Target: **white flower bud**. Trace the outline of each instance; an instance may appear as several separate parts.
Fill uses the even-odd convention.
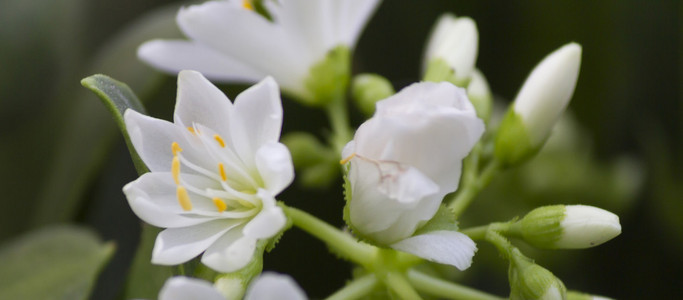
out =
[[[555,205],[537,208],[528,213],[519,223],[521,234],[525,240],[536,247],[550,249],[576,249],[587,248],[599,245],[615,237],[621,233],[621,228],[618,216],[608,211],[596,207],[581,205]]]
[[[478,50],[478,33],[476,24],[471,18],[465,17],[456,18],[453,14],[443,14],[437,22],[430,36],[426,50],[425,55],[424,63],[426,71],[425,79],[431,81],[437,81],[448,80],[459,86],[468,81],[474,69]],[[448,74],[454,78],[428,78],[432,67],[432,63],[438,60],[445,62],[452,74]]]
[[[567,300],[611,300],[613,299],[609,298],[601,296],[592,295],[574,291],[568,291],[567,294]]]
[[[502,122],[496,141],[496,157],[508,165],[520,162],[536,153],[541,147],[549,135],[552,128],[566,108],[574,90],[578,76],[581,59],[581,46],[575,43],[570,43],[553,52],[537,65],[526,80],[515,100]]]
[[[478,117],[485,121],[489,120],[492,111],[493,99],[488,83],[482,72],[477,69],[475,69],[472,74],[471,79],[467,87],[467,91],[468,97],[476,109]]]

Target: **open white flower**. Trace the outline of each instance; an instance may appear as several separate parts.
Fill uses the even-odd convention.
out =
[[[450,231],[435,231],[412,237],[416,230],[435,215],[445,195],[456,190],[460,179],[462,159],[469,153],[484,131],[484,124],[476,115],[475,109],[468,100],[464,90],[446,82],[439,83],[423,82],[409,86],[393,96],[378,102],[375,115],[360,126],[353,140],[344,148],[343,156],[350,162],[349,179],[352,193],[349,205],[349,220],[356,232],[381,245],[385,245],[439,262],[451,264],[463,269],[469,266],[476,247],[472,241],[462,233]]]
[[[258,277],[254,279],[250,285],[243,300],[303,300],[307,299],[306,295],[290,276],[271,272],[264,272]],[[199,279],[180,276],[176,276],[168,279],[162,288],[159,294],[159,300],[232,300],[238,298],[227,297],[216,287],[207,281]]]
[[[289,150],[279,140],[282,122],[282,110],[278,87],[273,78],[268,78],[241,93],[233,104],[225,95],[198,72],[182,71],[178,76],[178,94],[173,123],[143,115],[129,109],[123,116],[134,147],[151,172],[126,185],[123,190],[134,213],[149,224],[166,229],[158,235],[153,249],[152,262],[157,264],[172,265],[183,263],[204,252],[201,262],[220,272],[231,272],[243,267],[251,260],[257,240],[271,238],[282,229],[286,220],[284,213],[276,204],[274,197],[292,182],[294,173]]]
[[[380,0],[296,0],[262,1],[273,20],[271,21],[256,12],[248,0],[228,0],[224,1],[213,1],[182,8],[177,15],[177,24],[191,40],[153,40],[142,45],[138,50],[138,55],[142,60],[159,69],[174,73],[183,69],[198,70],[213,80],[221,81],[254,82],[271,74],[285,91],[301,98],[311,98],[310,92],[303,84],[312,66],[323,60],[329,51],[341,45],[353,49],[362,29]]]

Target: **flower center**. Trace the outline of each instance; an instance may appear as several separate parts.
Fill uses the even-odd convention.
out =
[[[193,209],[193,204],[189,192],[200,195],[211,200],[216,210],[220,213],[229,213],[228,217],[232,216],[237,217],[247,217],[252,215],[260,209],[260,201],[254,192],[234,189],[228,182],[229,178],[226,169],[226,163],[218,162],[214,170],[208,170],[190,161],[182,155],[183,150],[176,141],[171,144],[171,149],[173,156],[171,166],[171,174],[174,181],[177,186],[176,193],[177,199],[180,206],[184,211],[189,211]],[[213,188],[197,188],[196,183],[189,182],[181,176],[181,165],[185,168],[214,180],[219,183],[221,188],[217,189]],[[203,142],[211,141],[219,147],[211,146],[222,150],[226,148],[225,140],[219,134],[214,134],[212,140],[207,139]],[[239,167],[233,166],[237,171],[238,177],[250,178],[241,175],[247,175]],[[200,136],[200,131],[192,127],[187,128],[193,135]],[[251,186],[254,182],[248,182],[246,186]],[[218,156],[213,154],[209,153],[213,156]]]
[[[248,10],[252,10],[253,12],[254,8],[251,0],[243,0],[242,3],[243,8],[247,9]]]

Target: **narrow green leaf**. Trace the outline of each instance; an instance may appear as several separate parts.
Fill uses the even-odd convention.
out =
[[[103,243],[89,230],[73,226],[52,226],[35,231],[0,246],[0,299],[87,299],[99,273],[104,265],[108,262],[114,252],[115,246],[111,243]]]
[[[145,113],[144,107],[131,89],[124,83],[120,82],[105,75],[100,74],[96,74],[82,80],[81,84],[95,93],[102,101],[114,118],[116,123],[124,137],[125,141],[138,174],[142,174],[149,171],[135,150],[130,140],[125,124],[123,116],[127,109],[132,109],[141,113]]]

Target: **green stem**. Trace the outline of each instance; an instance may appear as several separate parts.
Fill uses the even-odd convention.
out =
[[[486,234],[485,239],[494,245],[498,249],[499,253],[509,260],[511,255],[511,252],[514,247],[506,238],[495,230],[489,229]]]
[[[492,230],[502,234],[508,234],[514,226],[515,222],[497,222],[486,225],[469,228],[461,230],[461,232],[467,235],[474,240],[482,240],[487,238],[487,231]]]
[[[417,300],[422,299],[422,298],[408,280],[403,273],[397,272],[390,272],[386,274],[384,279],[384,283],[402,299]]]
[[[451,282],[438,278],[433,277],[415,270],[408,270],[407,275],[408,280],[417,290],[436,297],[450,299],[460,299],[483,300],[500,300],[505,298],[503,298],[493,295],[474,289]]]
[[[492,160],[478,176],[475,181],[465,180],[464,185],[449,205],[450,208],[456,218],[460,216],[471,203],[475,197],[482,189],[488,185],[494,176],[500,169],[501,165],[498,160]]]
[[[293,225],[303,230],[324,242],[333,250],[342,257],[365,267],[370,266],[377,252],[377,248],[367,244],[359,242],[352,236],[305,212],[301,210],[280,204],[286,214],[292,220]]]
[[[347,285],[330,296],[325,300],[351,300],[360,298],[366,295],[370,292],[377,286],[378,280],[374,274],[369,274],[364,276],[357,278],[348,283]]]
[[[339,95],[334,99],[325,107],[330,123],[332,131],[332,134],[330,138],[330,144],[340,156],[341,152],[346,143],[352,139],[352,130],[349,123],[348,111],[345,99],[345,95]]]

